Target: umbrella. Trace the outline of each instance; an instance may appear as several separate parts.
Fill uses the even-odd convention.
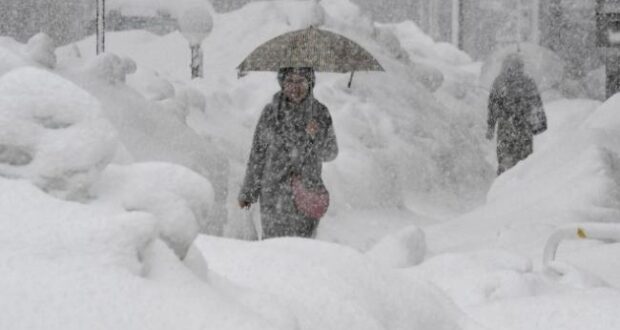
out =
[[[525,73],[532,77],[541,91],[553,88],[562,81],[565,65],[563,60],[556,54],[552,51],[541,46],[530,43],[522,43],[507,46],[499,49],[492,53],[483,64],[481,71],[480,82],[483,87],[489,89],[497,76],[501,72],[502,64],[505,58],[511,54],[518,53],[523,61]]]
[[[354,71],[385,71],[378,61],[367,51],[358,44],[343,36],[332,32],[323,30],[311,26],[308,28],[286,33],[272,39],[259,46],[250,55],[246,57],[238,67],[240,74],[250,71],[276,71],[284,67],[311,67],[320,72],[351,72],[351,79]]]

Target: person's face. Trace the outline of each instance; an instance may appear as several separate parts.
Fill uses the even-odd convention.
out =
[[[295,103],[299,103],[304,100],[307,96],[309,92],[309,82],[303,75],[295,74],[288,74],[285,78],[283,82],[283,92],[286,97],[291,101]]]

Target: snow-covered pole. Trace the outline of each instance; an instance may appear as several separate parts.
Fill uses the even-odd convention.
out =
[[[179,24],[181,32],[188,41],[190,46],[191,56],[190,68],[192,79],[196,78],[203,77],[203,53],[201,47],[202,42],[212,30],[213,26],[213,21],[208,9],[201,7],[193,7],[185,10],[179,20]]]
[[[551,234],[546,243],[543,253],[543,266],[548,267],[550,262],[554,260],[556,256],[557,250],[561,241],[568,239],[595,239],[616,241],[620,242],[620,225],[616,224],[590,223],[584,224],[572,225],[559,228]]]
[[[452,0],[451,19],[452,17],[451,29],[452,35],[451,37],[453,45],[462,50],[462,39],[461,35],[462,31],[462,0]]]
[[[532,3],[532,16],[531,14],[532,20],[532,42],[536,44],[540,44],[540,12],[541,4],[540,0],[533,0]]]
[[[190,44],[191,56],[191,60],[190,64],[191,74],[192,79],[199,77],[203,78],[203,55],[202,50],[200,44]]]
[[[96,54],[99,55],[105,51],[105,0],[97,0],[96,9]]]

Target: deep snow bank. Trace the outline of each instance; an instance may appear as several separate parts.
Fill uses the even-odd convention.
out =
[[[231,240],[203,236],[196,242],[208,260],[212,269],[243,286],[269,293],[288,306],[298,318],[300,329],[454,329],[479,329],[476,325],[462,315],[442,293],[426,283],[403,277],[392,271],[379,267],[354,249],[333,244],[298,238],[275,239],[258,242],[241,243]]]
[[[295,329],[296,321],[284,307],[251,290],[244,290],[210,272],[201,254],[191,246],[213,205],[214,194],[210,182],[202,176],[182,166],[164,163],[135,163],[115,128],[103,114],[101,99],[52,71],[43,69],[22,54],[19,61],[0,62],[7,72],[0,74],[0,120],[2,127],[0,138],[0,243],[3,247],[0,253],[0,307],[3,311],[0,328],[23,329],[81,329],[85,328],[144,329],[201,329],[208,327],[223,329]],[[91,82],[105,80],[100,85],[122,93],[125,71],[117,70],[123,61],[108,62],[105,58],[84,71]],[[145,102],[139,94],[126,93],[126,101]],[[21,54],[17,42],[7,52]],[[51,196],[80,201],[67,201]],[[110,165],[119,161],[124,165]]]
[[[614,329],[620,322],[615,314],[608,312],[617,303],[618,289],[611,287],[618,285],[618,268],[613,255],[617,254],[618,245],[591,239],[570,240],[562,242],[551,273],[540,267],[545,242],[551,233],[562,225],[589,222],[602,222],[620,225],[620,174],[618,170],[620,157],[620,117],[617,110],[620,105],[620,98],[616,96],[603,103],[585,100],[559,101],[546,105],[550,129],[535,139],[535,153],[496,179],[487,196],[487,204],[448,223],[425,228],[429,253],[426,262],[407,271],[426,278],[442,288],[462,307],[484,325],[491,328],[507,324],[509,329],[556,329],[589,327],[599,329]],[[445,276],[458,270],[459,276]],[[597,301],[597,307],[591,308],[591,301]]]
[[[228,329],[241,329],[274,328],[267,321],[230,296],[234,291],[227,287],[209,285],[190,272],[157,237],[156,220],[146,212],[131,212],[113,216],[102,216],[100,210],[75,203],[53,199],[27,182],[0,178],[0,238],[3,248],[0,254],[0,290],[3,296],[0,300],[3,316],[0,320],[0,329],[82,329],[86,328],[133,329],[201,329],[207,328]]]

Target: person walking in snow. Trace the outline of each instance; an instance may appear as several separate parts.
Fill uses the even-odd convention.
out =
[[[335,159],[338,153],[338,147],[331,117],[326,106],[317,101],[312,94],[315,83],[315,76],[313,68],[282,68],[278,72],[277,78],[282,90],[275,94],[271,103],[267,104],[263,110],[256,127],[244,181],[238,199],[240,208],[247,208],[259,200],[263,233],[262,238],[286,236],[313,237],[321,215],[309,213],[297,203],[295,184],[301,184],[308,189],[325,192],[321,176],[322,163]]]
[[[493,83],[488,104],[488,122],[487,139],[492,140],[494,136],[496,124],[497,124],[497,156],[498,164],[497,175],[499,175],[530,155],[533,151],[533,135],[538,134],[546,130],[546,119],[541,98],[534,80],[525,74],[523,61],[518,54],[510,54],[503,62],[501,72]]]

